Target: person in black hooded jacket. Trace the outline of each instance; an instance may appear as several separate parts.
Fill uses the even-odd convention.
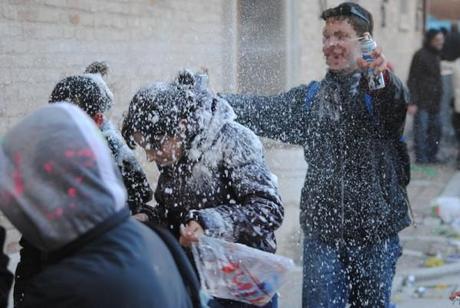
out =
[[[23,289],[26,295],[16,306],[20,308],[56,307],[77,308],[105,307],[136,308],[168,307],[187,308],[192,307],[191,300],[172,256],[165,244],[154,232],[131,216],[126,205],[126,191],[120,174],[105,141],[98,134],[98,129],[90,118],[78,108],[68,103],[60,103],[43,107],[21,121],[8,131],[0,146],[0,209],[27,241],[46,255],[42,270],[29,279]]]
[[[142,221],[147,221],[151,212],[151,207],[146,204],[153,198],[153,192],[142,168],[140,164],[133,153],[126,144],[118,131],[105,114],[110,111],[113,104],[113,95],[103,79],[106,75],[108,71],[108,65],[104,62],[94,62],[86,68],[84,75],[73,76],[67,77],[57,83],[50,96],[49,103],[64,101],[75,104],[88,114],[95,122],[97,126],[101,129],[103,135],[107,141],[110,149],[123,177],[123,181],[128,193],[128,198],[127,203],[133,215]]]
[[[304,233],[304,246],[303,307],[346,307],[348,302],[353,307],[389,307],[392,281],[397,260],[401,254],[398,233],[410,224],[406,188],[410,175],[408,151],[402,137],[408,100],[408,92],[401,81],[388,68],[380,47],[373,52],[374,59],[371,64],[361,59],[360,38],[373,33],[373,16],[359,4],[346,2],[321,13],[325,23],[323,31],[323,52],[329,69],[322,80],[299,86],[279,95],[265,96],[230,94],[220,94],[234,109],[240,123],[247,126],[260,136],[302,146],[308,167],[300,202],[300,223]],[[369,88],[367,76],[369,68],[384,75],[385,88],[374,90]]]
[[[284,213],[275,178],[268,168],[264,160],[262,146],[258,138],[248,129],[234,121],[235,115],[226,101],[219,98],[208,88],[206,75],[195,74],[189,71],[182,71],[173,83],[156,83],[139,90],[133,98],[123,124],[122,135],[133,148],[136,144],[144,148],[148,161],[155,161],[160,171],[155,197],[158,204],[155,209],[158,223],[166,226],[186,248],[202,234],[225,239],[269,252],[275,252],[276,244],[274,231],[281,225]],[[209,306],[236,307],[254,307],[243,303],[215,298]],[[277,296],[266,307],[277,307]]]
[[[416,163],[437,163],[436,155],[438,151],[441,138],[440,107],[443,90],[442,86],[441,71],[441,51],[443,47],[444,39],[444,34],[439,30],[435,29],[431,29],[426,32],[424,39],[423,47],[414,54],[411,64],[408,81],[407,83],[410,91],[411,97],[409,112],[415,114],[414,123],[414,134]]]
[[[85,69],[85,74],[66,77],[57,83],[50,96],[49,103],[65,101],[76,105],[88,114],[100,129],[122,174],[124,184],[128,193],[127,204],[132,214],[141,221],[147,221],[152,215],[152,208],[146,204],[153,198],[153,192],[145,174],[135,156],[126,144],[120,134],[105,114],[111,109],[113,102],[113,95],[103,79],[108,70],[108,66],[103,62],[94,62]],[[34,275],[42,269],[42,261],[46,259],[45,255],[22,238],[20,242],[22,248],[20,252],[21,257],[16,272],[16,280],[14,288],[14,296],[15,302],[21,301],[25,295],[23,285]]]

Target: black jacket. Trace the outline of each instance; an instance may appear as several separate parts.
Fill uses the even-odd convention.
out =
[[[442,94],[443,93],[442,84],[440,60],[440,53],[432,48],[428,47],[423,47],[414,54],[411,64],[408,81],[408,85],[411,95],[411,103],[417,105],[419,109],[432,113],[436,113],[440,111],[440,106]]]
[[[305,159],[309,166],[302,192],[300,222],[307,237],[318,238],[327,242],[334,242],[340,239],[352,239],[362,241],[376,241],[394,234],[410,224],[406,191],[408,159],[406,147],[401,147],[400,139],[404,125],[406,106],[408,102],[407,91],[399,79],[391,73],[387,74],[387,84],[385,88],[370,94],[373,102],[372,115],[365,106],[366,83],[359,73],[348,76],[341,76],[329,73],[320,83],[318,92],[311,103],[307,103],[307,86],[303,85],[276,96],[258,96],[224,95],[237,113],[239,122],[249,127],[258,135],[293,144],[301,145],[304,149]],[[401,157],[405,164],[401,165]]]
[[[460,57],[460,33],[456,31],[450,31],[445,38],[445,42],[441,54],[442,59],[445,60],[450,61],[454,61]]]
[[[265,164],[262,146],[257,137],[248,129],[233,121],[234,113],[225,101],[220,100],[215,109],[209,122],[192,141],[183,158],[174,165],[160,168],[160,175],[155,195],[158,205],[156,209],[158,221],[169,227],[175,236],[179,237],[180,225],[194,219],[198,221],[210,235],[221,237],[233,242],[243,243],[249,246],[271,252],[277,250],[274,231],[281,225],[284,213],[277,187],[276,180]]]
[[[86,307],[149,307],[191,307],[190,299],[169,250],[158,236],[148,228],[128,216],[127,210],[113,216],[79,239],[56,252],[48,255],[48,263],[43,270],[29,281],[26,290],[28,295],[16,307],[69,307],[81,308]]]
[[[106,139],[114,159],[120,170],[127,193],[128,197],[127,202],[132,214],[143,213],[147,214],[151,219],[152,212],[152,208],[146,204],[152,200],[153,192],[145,174],[140,164],[132,151],[126,144],[120,133],[116,130],[111,122],[106,120],[101,128],[102,133]]]
[[[132,214],[144,213],[152,219],[152,207],[145,204],[151,200],[153,196],[153,192],[142,168],[133,153],[128,147],[121,136],[110,121],[106,121],[101,128],[102,133],[105,138],[110,149],[114,160],[118,167],[122,176],[123,182],[127,192],[127,204]],[[28,242],[22,237],[20,243],[22,247],[20,251],[20,261],[16,269],[16,279],[14,289],[14,294],[15,302],[20,302],[25,295],[24,287],[26,286],[29,279],[41,271],[44,267],[43,261],[47,256]]]
[[[7,268],[9,262],[9,258],[2,250],[0,253],[0,308],[6,308],[8,305],[8,301],[10,289],[13,282],[13,275]],[[6,233],[5,229],[2,227],[0,227],[0,247],[3,247],[5,243]]]

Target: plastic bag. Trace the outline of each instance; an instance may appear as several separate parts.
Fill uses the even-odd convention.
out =
[[[243,302],[258,306],[262,306],[268,303],[276,292],[287,279],[289,271],[293,269],[294,265],[293,261],[289,258],[269,253],[240,244],[228,242],[220,239],[202,236],[198,243],[193,244],[192,249],[194,258],[200,277],[202,287],[208,294],[217,298],[229,299]]]
[[[436,216],[440,217],[443,222],[450,224],[454,222],[460,218],[460,198],[456,197],[438,197],[433,203],[433,210]]]

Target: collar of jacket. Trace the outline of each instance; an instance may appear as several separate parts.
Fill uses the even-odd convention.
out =
[[[433,54],[438,56],[441,55],[441,51],[434,48],[430,45],[426,45],[425,47],[424,45],[424,49]]]
[[[339,73],[328,71],[324,79],[326,87],[331,88],[335,91],[339,90],[344,95],[349,95],[353,96],[358,93],[362,77],[362,73],[358,70],[356,70],[350,73]]]
[[[200,127],[197,131],[190,135],[185,142],[184,147],[185,152],[186,156],[185,154],[182,160],[181,158],[180,161],[187,160],[188,158],[186,157],[192,148],[195,147],[201,146],[201,145],[203,141],[201,136],[204,134],[207,128],[203,127]],[[217,101],[213,99],[212,101],[211,108],[211,117],[210,121],[211,121],[215,114]]]
[[[125,208],[114,214],[98,225],[84,234],[74,241],[55,251],[47,253],[45,253],[46,257],[44,258],[47,264],[53,264],[58,262],[64,258],[71,255],[75,253],[90,242],[95,239],[109,231],[115,227],[129,218],[130,214],[128,208]]]
[[[204,153],[208,151],[215,143],[222,128],[225,124],[233,121],[236,117],[235,113],[228,103],[228,102],[222,99],[213,99],[211,107],[211,116],[208,122],[204,124],[195,136],[186,152],[186,155],[190,161],[195,162],[200,161]]]
[[[340,73],[332,71],[329,70],[326,75],[325,78],[327,80],[333,81],[340,84],[348,84],[353,83],[360,79],[361,73],[358,69],[350,73]]]

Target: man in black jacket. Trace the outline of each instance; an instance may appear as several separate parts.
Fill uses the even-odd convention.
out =
[[[322,13],[325,23],[323,34],[323,50],[329,70],[323,80],[294,88],[285,93],[271,97],[234,95],[223,95],[231,104],[238,116],[239,122],[251,128],[257,135],[303,146],[308,171],[302,192],[300,222],[305,235],[304,246],[304,270],[303,307],[345,307],[348,302],[353,307],[388,307],[390,300],[391,285],[397,259],[402,254],[397,233],[410,224],[407,196],[405,188],[409,180],[409,164],[406,146],[401,140],[408,97],[407,91],[399,79],[386,68],[386,62],[379,48],[373,53],[374,61],[370,64],[362,61],[359,40],[366,32],[372,33],[373,25],[371,14],[356,3],[345,3]],[[386,86],[379,90],[370,90],[364,72],[369,68],[384,74]]]
[[[64,102],[41,108],[20,122],[7,133],[0,147],[0,209],[29,243],[46,255],[42,270],[27,281],[23,289],[26,294],[22,301],[16,303],[16,307],[73,307],[77,308],[114,307],[138,308],[191,307],[191,300],[171,254],[161,239],[148,228],[130,216],[126,203],[126,191],[119,171],[105,142],[98,135],[98,129],[90,118],[76,107]]]
[[[440,56],[444,41],[444,34],[439,30],[435,29],[431,29],[426,32],[424,39],[423,47],[414,54],[410,68],[408,83],[411,95],[411,104],[409,108],[409,112],[415,114],[414,123],[414,129],[416,162],[421,164],[428,163],[437,163],[436,155],[438,151],[441,138],[440,107],[443,90],[442,87]]]

